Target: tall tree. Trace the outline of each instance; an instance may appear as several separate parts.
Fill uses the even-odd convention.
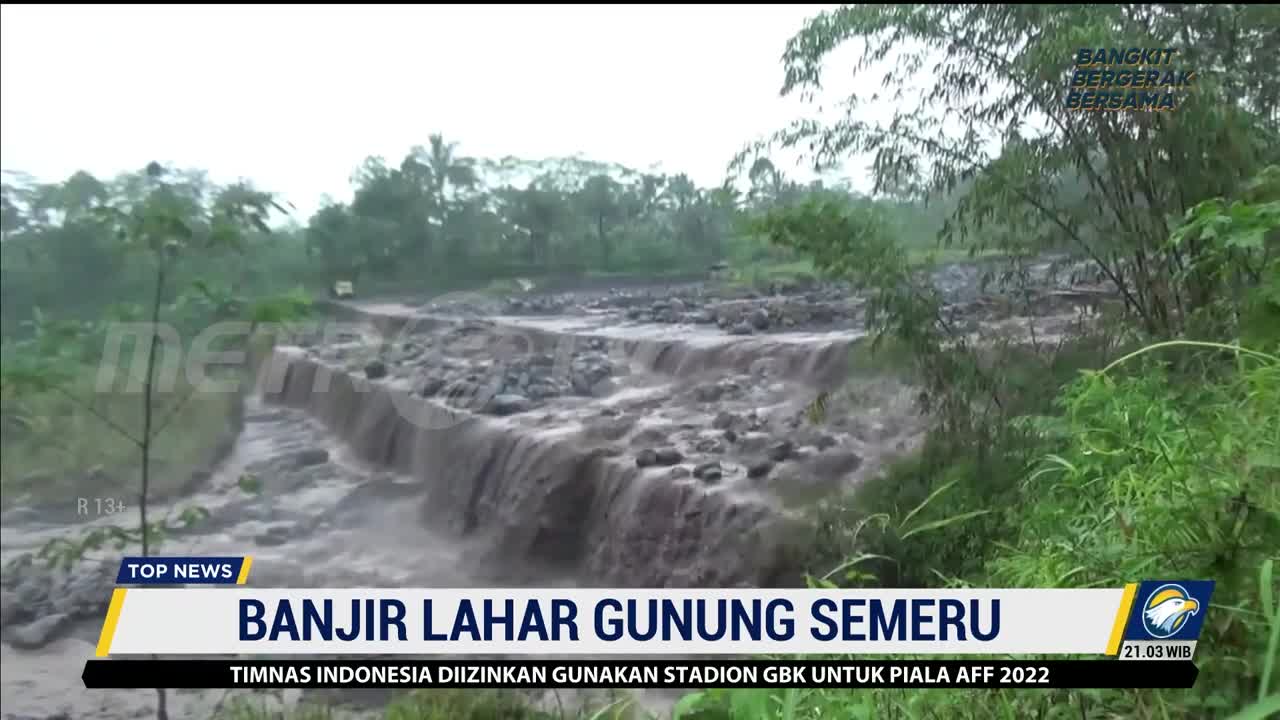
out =
[[[915,196],[946,192],[967,179],[974,183],[943,232],[947,242],[965,242],[977,250],[993,244],[1019,252],[1067,245],[1092,262],[1119,288],[1127,306],[1153,335],[1179,334],[1191,320],[1207,312],[1217,323],[1216,298],[1234,294],[1227,277],[1258,277],[1263,247],[1223,249],[1203,236],[1169,244],[1170,217],[1180,218],[1206,197],[1238,195],[1244,182],[1280,155],[1275,119],[1276,75],[1251,71],[1218,76],[1205,69],[1241,66],[1255,68],[1273,42],[1280,11],[1270,7],[1220,9],[1165,5],[856,5],[825,12],[811,20],[787,45],[785,94],[819,89],[827,57],[847,41],[864,40],[867,48],[852,70],[856,79],[878,71],[879,63],[894,56],[884,84],[904,92],[923,77],[932,85],[885,123],[862,118],[858,112],[873,98],[857,92],[847,99],[852,112],[834,123],[803,119],[771,139],[785,148],[808,148],[817,167],[838,165],[847,155],[871,155],[875,191],[910,189]],[[1194,92],[1183,93],[1175,113],[1081,112],[1068,110],[1063,99],[1078,48],[1108,46],[1117,36],[1138,47],[1179,47],[1181,69],[1200,72]],[[1064,177],[1082,178],[1089,190],[1074,198],[1055,192]],[[764,142],[738,158],[745,164],[769,143]],[[944,134],[943,121],[959,125]]]
[[[621,189],[618,183],[606,175],[594,175],[586,181],[576,198],[579,206],[594,223],[597,243],[600,251],[602,267],[610,267],[612,256],[612,243],[608,235],[613,223],[620,219],[622,212],[619,197]]]

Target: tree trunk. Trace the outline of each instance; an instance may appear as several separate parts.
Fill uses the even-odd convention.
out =
[[[151,316],[151,329],[143,394],[143,426],[140,439],[141,469],[141,486],[139,503],[141,530],[141,552],[143,557],[149,556],[150,547],[149,540],[150,530],[147,513],[148,494],[149,490],[153,413],[154,377],[158,344],[158,327],[166,273],[164,252],[163,248],[157,258],[158,265],[156,283]],[[167,711],[167,694],[163,688],[157,688],[157,720],[168,720]]]
[[[609,269],[611,256],[611,248],[609,244],[605,228],[604,217],[602,215],[597,217],[597,233],[602,255],[602,265],[606,270]]]

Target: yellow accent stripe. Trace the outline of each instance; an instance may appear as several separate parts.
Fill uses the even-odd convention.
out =
[[[108,656],[119,619],[127,590],[126,588],[115,588],[113,593],[96,650],[96,657],[104,657]]]
[[[252,563],[252,556],[245,556],[237,580],[237,585],[245,585],[249,574]]]
[[[1113,624],[1106,655],[1118,655],[1125,627],[1130,614],[1138,585],[1137,583],[1129,583],[1124,588],[1121,603]]]

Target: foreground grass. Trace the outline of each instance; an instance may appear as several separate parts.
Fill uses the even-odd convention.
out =
[[[543,710],[535,708],[529,697],[514,691],[482,690],[419,690],[403,694],[376,715],[387,720],[641,720],[649,716],[635,710],[634,705],[625,698],[603,700],[571,709],[572,703],[556,698],[550,703],[554,709]],[[275,710],[267,700],[241,697],[226,707],[215,720],[338,720],[349,715],[343,710],[325,705],[304,704],[290,711]]]
[[[795,691],[776,697],[750,696],[751,691],[712,691],[687,700],[692,708],[715,708],[723,717],[976,718],[1140,718],[1273,717],[1280,712],[1280,615],[1275,560],[1280,543],[1280,395],[1280,363],[1274,355],[1180,358],[1177,365],[1153,362],[1157,353],[1189,350],[1177,345],[1133,356],[1103,372],[1089,372],[1067,385],[1044,414],[1031,414],[997,446],[932,452],[896,467],[844,507],[831,507],[820,523],[833,565],[842,568],[828,579],[841,586],[1116,587],[1145,578],[1176,577],[1210,578],[1218,582],[1196,658],[1202,674],[1191,690],[968,691],[834,690]],[[914,508],[921,508],[906,527],[899,521]],[[847,560],[879,554],[891,560]]]
[[[849,505],[827,507],[818,540],[839,569],[818,584],[852,587],[1114,587],[1149,577],[1207,577],[1219,582],[1196,657],[1202,674],[1190,690],[709,690],[684,697],[674,711],[680,720],[739,720],[811,718],[1213,718],[1260,720],[1280,714],[1280,614],[1275,557],[1280,546],[1280,394],[1280,362],[1273,354],[1237,355],[1174,364],[1155,362],[1159,347],[1057,386],[1076,372],[1073,361],[1040,376],[1039,398],[1052,404],[1024,401],[1028,414],[995,447],[930,449],[866,486]],[[589,711],[533,709],[519,694],[474,691],[424,691],[406,695],[385,709],[387,720],[442,720],[446,718],[648,718],[630,707]],[[288,718],[308,720],[339,717],[330,709],[302,709]],[[229,720],[257,720],[284,715],[256,714],[242,708]],[[875,355],[864,350],[854,360],[877,368]],[[873,554],[890,560],[858,561]]]
[[[96,368],[85,366],[65,392],[49,391],[5,399],[3,410],[4,431],[0,449],[5,460],[0,468],[0,502],[6,508],[18,502],[43,506],[75,502],[75,498],[87,496],[118,499],[133,505],[138,488],[138,447],[104,422],[104,417],[136,437],[142,434],[142,394],[120,381],[108,392],[95,391]],[[184,487],[194,471],[206,469],[221,447],[230,441],[239,402],[236,392],[192,392],[190,386],[180,382],[173,390],[156,394],[154,421],[167,423],[155,446],[153,460],[153,497],[163,497]]]

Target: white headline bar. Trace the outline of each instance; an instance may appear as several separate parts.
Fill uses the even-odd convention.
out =
[[[117,590],[104,627],[98,654],[221,654],[588,655],[825,654],[1105,654],[1115,628],[1123,594],[1121,589],[840,590],[676,590],[256,589],[239,586],[178,589],[142,588]]]

